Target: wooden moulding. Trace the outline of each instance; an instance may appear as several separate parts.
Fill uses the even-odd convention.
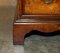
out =
[[[60,24],[54,23],[42,23],[44,24],[40,23],[15,23],[14,26],[14,31],[13,29],[14,33],[13,32],[14,36],[13,34],[14,39],[13,37],[14,42],[13,40],[14,45],[18,44],[22,45],[20,44],[24,44],[24,39],[27,33],[28,33],[33,30],[35,30],[47,33],[48,32],[49,33],[50,32],[54,32],[60,30]],[[53,35],[53,34],[52,33],[52,35]]]

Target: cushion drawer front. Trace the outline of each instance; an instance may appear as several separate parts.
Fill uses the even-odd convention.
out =
[[[24,1],[23,4],[23,13],[26,14],[37,15],[40,14],[38,15],[43,14],[60,14],[60,0],[50,0],[52,1],[48,0],[22,0]]]

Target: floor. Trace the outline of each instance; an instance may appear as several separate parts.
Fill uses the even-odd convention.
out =
[[[15,14],[15,9],[16,11],[15,7],[1,7],[0,10],[0,53],[60,53],[60,35],[50,36],[52,37],[47,37],[36,35],[31,35],[31,36],[26,38],[24,44],[25,45],[13,45],[13,22]]]
[[[13,7],[1,7],[0,10],[0,53],[24,53],[24,49],[23,45],[19,46],[21,45],[13,45],[13,32],[12,29],[13,31],[13,27],[12,24],[13,26],[13,21],[15,13],[15,10],[17,10]]]

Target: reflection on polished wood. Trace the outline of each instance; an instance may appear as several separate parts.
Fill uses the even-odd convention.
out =
[[[47,4],[50,4],[57,1],[55,0],[40,0]]]

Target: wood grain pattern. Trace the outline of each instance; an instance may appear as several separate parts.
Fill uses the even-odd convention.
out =
[[[24,3],[25,1],[24,6],[24,13],[29,14],[60,14],[60,0],[56,0],[55,2],[49,4],[45,4],[42,0],[25,0]]]

